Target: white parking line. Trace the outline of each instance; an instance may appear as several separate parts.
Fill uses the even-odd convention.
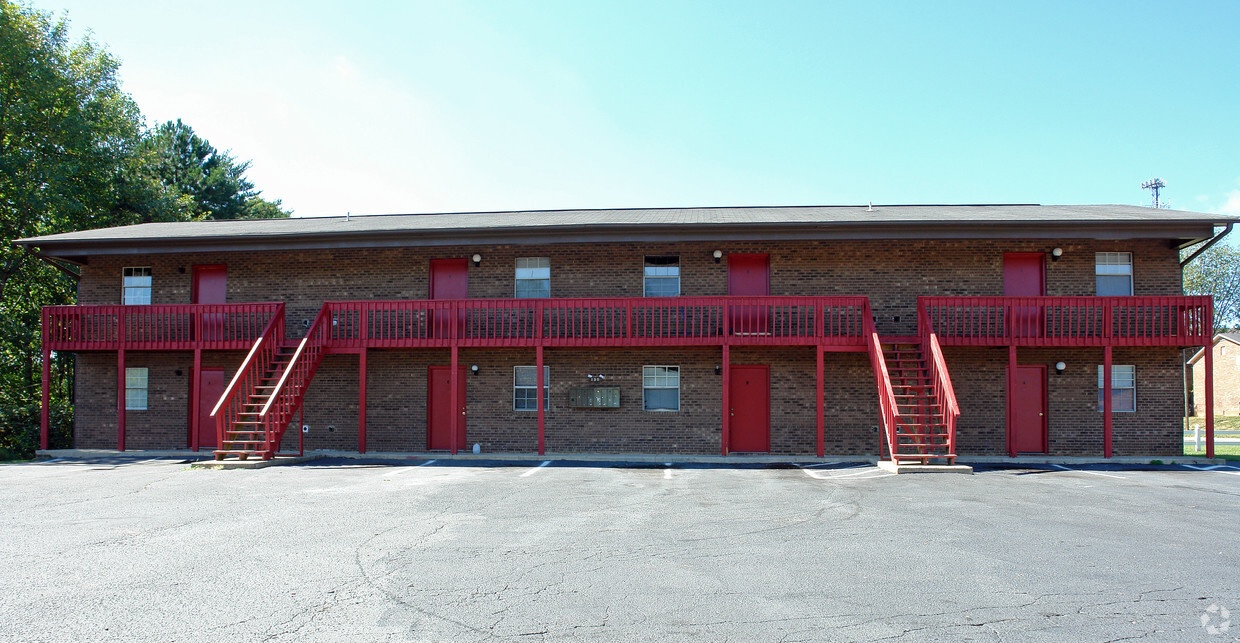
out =
[[[1230,475],[1240,475],[1240,468],[1235,471],[1221,471],[1222,468],[1235,469],[1235,467],[1220,465],[1215,465],[1204,467],[1202,467],[1186,464],[1182,466],[1201,471],[1208,471],[1227,474]]]
[[[665,467],[664,474],[664,479],[672,479],[672,472],[671,468],[674,463],[664,463]]]
[[[544,462],[520,475],[520,477],[527,477],[532,475],[542,468],[545,467],[551,463],[551,461],[544,461]]]
[[[415,465],[415,467],[420,467],[429,465],[434,463],[438,461],[436,459],[432,459],[418,465]]]
[[[835,475],[823,474],[810,470],[807,466],[797,465],[806,475],[814,479],[821,480],[828,480],[858,476],[877,473],[880,475],[872,475],[868,477],[859,479],[867,479],[879,477],[885,477],[893,474],[870,467],[867,465],[861,465],[857,467],[848,467],[840,470],[863,468],[865,470]]]
[[[1080,469],[1074,469],[1061,465],[1055,464],[1052,466],[1063,470],[1083,473],[1119,479],[1126,479],[1128,477],[1098,472]]]

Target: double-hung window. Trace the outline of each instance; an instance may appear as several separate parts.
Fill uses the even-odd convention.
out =
[[[550,298],[550,263],[549,258],[517,258],[515,268],[515,298]]]
[[[127,367],[125,371],[125,410],[146,410],[148,406],[148,369],[144,367],[131,368]]]
[[[1101,252],[1096,254],[1096,296],[1133,296],[1133,271],[1132,254],[1128,252]]]
[[[151,305],[151,295],[152,275],[150,267],[124,267],[123,272],[123,288],[122,305]]]
[[[536,366],[514,366],[513,407],[515,411],[537,411],[537,387]],[[549,367],[543,366],[543,391],[544,397],[543,404],[544,410],[549,410],[549,392],[550,386]]]
[[[680,283],[679,256],[647,256],[644,263],[644,297],[675,297],[680,295]]]
[[[680,393],[679,366],[643,366],[643,409],[647,411],[679,411],[679,405]]]
[[[1135,383],[1135,365],[1112,365],[1112,412],[1136,412]],[[1100,412],[1104,410],[1104,366],[1098,365],[1098,408]]]

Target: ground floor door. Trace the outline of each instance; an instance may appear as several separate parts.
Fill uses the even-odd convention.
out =
[[[466,430],[466,372],[463,366],[459,368],[457,382],[458,396],[458,408],[454,412],[451,408],[451,366],[430,366],[428,377],[428,400],[427,405],[428,427],[428,450],[451,450],[451,431],[454,424],[457,432],[456,445],[459,450],[465,448]]]
[[[770,405],[769,366],[763,365],[730,365],[729,410],[729,439],[728,450],[732,452],[770,452]]]
[[[224,369],[212,368],[201,369],[199,381],[198,402],[197,444],[200,450],[217,448],[217,432],[215,419],[210,415],[223,393],[226,385]]]
[[[1046,367],[1041,365],[1031,366],[1018,366],[1016,368],[1016,387],[1011,396],[1013,425],[1012,436],[1014,451],[1018,453],[1047,453],[1046,392]]]

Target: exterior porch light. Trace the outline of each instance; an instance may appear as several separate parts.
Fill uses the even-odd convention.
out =
[[[479,367],[477,364],[473,364],[472,366],[471,364],[470,370],[473,375],[477,375],[479,372]]]
[[[1054,366],[1057,374],[1063,374],[1066,368],[1065,362],[1059,360]]]
[[[480,265],[482,258],[480,254],[473,254],[471,259],[475,267],[481,266]]]
[[[723,254],[721,250],[714,250],[712,254],[714,261],[716,264],[720,263]]]
[[[1063,253],[1063,249],[1059,247],[1055,247],[1051,252],[1052,261],[1058,261],[1060,257],[1061,257]]]

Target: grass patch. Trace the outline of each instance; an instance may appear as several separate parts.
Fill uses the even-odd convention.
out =
[[[1220,416],[1216,415],[1214,418],[1215,432],[1225,431],[1240,432],[1240,416]],[[1185,431],[1191,432],[1194,426],[1200,426],[1204,431],[1204,418],[1198,417],[1185,418]]]
[[[1221,459],[1232,461],[1240,461],[1240,445],[1233,444],[1221,445],[1215,444],[1215,457]],[[1195,451],[1191,444],[1185,444],[1184,455],[1198,457],[1206,457],[1205,451]]]

